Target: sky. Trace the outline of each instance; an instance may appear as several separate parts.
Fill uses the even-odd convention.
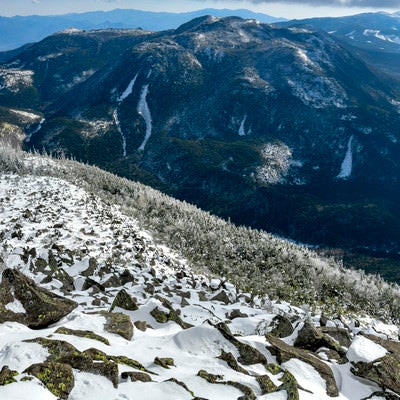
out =
[[[151,11],[161,11],[178,12],[191,11],[206,8],[226,8],[233,9],[244,8],[278,17],[282,17],[290,19],[323,16],[336,16],[349,15],[364,12],[374,12],[381,11],[392,12],[400,10],[400,0],[0,0],[0,15],[4,16],[25,15],[45,15],[75,13],[98,10],[111,10],[117,8],[127,8]]]

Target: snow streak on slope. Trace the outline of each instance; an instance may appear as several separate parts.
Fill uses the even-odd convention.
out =
[[[152,119],[149,107],[146,98],[147,98],[149,85],[147,83],[142,89],[140,100],[138,104],[137,109],[138,113],[142,116],[145,121],[146,126],[146,130],[145,137],[142,143],[139,147],[138,150],[140,151],[144,151],[146,145],[151,135],[152,131]]]
[[[121,136],[122,142],[123,153],[123,157],[126,157],[126,139],[121,127],[118,114],[118,106],[113,112],[113,118],[116,125],[117,129]]]
[[[42,128],[42,127],[46,121],[45,118],[42,118],[37,126],[30,132],[25,140],[28,144],[29,143],[33,135],[34,135],[39,132]]]
[[[352,163],[353,159],[352,148],[352,144],[354,136],[352,135],[348,141],[347,150],[345,157],[341,165],[341,169],[339,175],[338,173],[337,178],[344,179],[345,179],[349,178],[352,172]]]
[[[247,114],[245,114],[242,121],[241,122],[238,133],[240,137],[241,136],[245,136],[246,135],[245,128],[245,123],[247,118]]]
[[[134,78],[130,81],[127,87],[121,95],[121,96],[118,97],[117,100],[119,104],[123,101],[130,95],[132,94],[133,88],[135,83],[138,76],[138,73],[137,73]]]
[[[130,82],[124,91],[121,95],[117,97],[117,101],[118,103],[116,108],[113,113],[113,118],[115,123],[117,127],[117,129],[121,136],[122,141],[123,153],[123,157],[126,157],[126,138],[122,130],[119,119],[118,112],[118,108],[123,101],[130,95],[132,94],[133,88],[135,83],[138,76],[138,72]]]

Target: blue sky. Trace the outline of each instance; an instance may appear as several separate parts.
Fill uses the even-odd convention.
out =
[[[60,14],[98,10],[110,10],[116,8],[130,8],[154,11],[166,11],[177,12],[195,10],[203,8],[245,8],[279,17],[292,18],[301,18],[317,16],[339,16],[371,11],[383,11],[392,12],[400,10],[400,0],[278,0],[175,0],[0,0],[0,15],[7,16],[40,14],[38,15]]]

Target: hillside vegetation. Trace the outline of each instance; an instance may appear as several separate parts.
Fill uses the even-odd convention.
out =
[[[364,312],[387,321],[400,323],[400,291],[397,285],[387,283],[377,275],[368,275],[361,271],[348,270],[332,259],[323,259],[307,248],[269,234],[265,232],[236,226],[201,210],[187,203],[176,200],[146,186],[111,174],[98,168],[66,159],[53,159],[47,156],[33,155],[3,145],[0,150],[0,171],[25,175],[47,175],[64,179],[100,196],[104,201],[121,206],[122,212],[137,219],[141,227],[146,230],[160,243],[167,245],[181,254],[187,259],[194,270],[219,276],[234,283],[241,289],[255,295],[267,295],[266,299],[282,299],[296,305],[323,311],[329,315],[360,315]]]

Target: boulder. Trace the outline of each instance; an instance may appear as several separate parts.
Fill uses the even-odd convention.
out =
[[[4,386],[11,383],[15,382],[17,381],[13,378],[18,375],[18,372],[9,369],[8,366],[3,366],[0,372],[0,386]]]
[[[298,335],[294,343],[294,346],[314,352],[321,348],[327,348],[336,351],[341,357],[345,358],[345,352],[335,340],[315,328],[313,324],[307,321],[306,321],[301,329],[299,330]]]
[[[361,362],[353,363],[353,366],[350,371],[355,375],[372,381],[376,383],[380,386],[391,390],[400,395],[400,359],[392,354],[387,354],[382,358],[370,363]]]
[[[126,289],[121,289],[116,296],[111,306],[110,311],[111,312],[113,311],[115,307],[119,307],[125,309],[125,310],[134,311],[138,309],[138,307],[136,303],[133,299],[125,290]]]
[[[274,336],[281,338],[283,338],[291,335],[294,331],[292,324],[288,318],[284,316],[278,315],[276,315],[273,319],[270,326],[271,330],[269,333]]]
[[[129,316],[122,313],[101,312],[100,314],[106,318],[106,322],[104,328],[107,332],[112,333],[119,335],[128,340],[131,340],[133,336],[134,328],[131,320]]]
[[[50,392],[60,399],[68,399],[68,396],[74,386],[74,378],[73,371],[70,365],[56,362],[45,362],[32,365],[23,372],[34,376],[42,382]]]
[[[129,379],[133,382],[139,381],[142,382],[151,382],[152,380],[149,374],[142,372],[132,371],[128,371],[130,372],[124,372],[121,374],[121,378],[124,379]]]
[[[3,273],[0,288],[0,323],[7,321],[15,321],[26,325],[31,328],[44,328],[58,321],[71,312],[76,308],[78,304],[71,300],[64,298],[36,285],[34,281],[16,270],[10,269],[6,269]]]
[[[326,389],[328,396],[335,397],[339,395],[339,393],[333,373],[329,366],[312,353],[306,350],[290,346],[280,339],[268,334],[267,333],[266,338],[270,345],[267,347],[273,355],[275,355],[279,364],[281,364],[293,358],[296,358],[304,362],[309,364],[316,369],[316,370],[325,381],[326,383]]]

